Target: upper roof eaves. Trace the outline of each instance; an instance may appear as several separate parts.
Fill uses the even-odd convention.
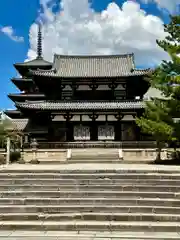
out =
[[[78,56],[80,55],[59,55],[55,54],[54,59],[53,68],[50,70],[40,70],[31,71],[33,75],[52,77],[71,78],[81,77],[85,78],[92,77],[124,77],[140,75],[144,75],[150,70],[136,70],[134,62],[134,54],[114,55],[89,55],[91,56],[84,55]]]

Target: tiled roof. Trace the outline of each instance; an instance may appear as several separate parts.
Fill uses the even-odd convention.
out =
[[[12,124],[14,128],[14,130],[23,131],[26,127],[28,123],[28,119],[12,119],[11,122],[12,120]]]
[[[22,91],[26,89],[29,89],[34,86],[33,80],[31,79],[27,79],[21,78],[23,79],[19,78],[13,78],[11,81]]]
[[[37,58],[30,61],[28,61],[21,63],[17,63],[13,65],[17,66],[27,66],[31,67],[36,66],[52,66],[52,63],[49,62],[43,59],[39,59]]]
[[[20,98],[29,97],[35,98],[42,97],[40,98],[45,97],[45,94],[37,93],[16,93],[14,94],[8,94],[9,97],[18,97]]]
[[[4,112],[6,116],[8,116],[10,118],[18,118],[22,116],[22,115],[21,111],[17,110],[5,110]]]
[[[87,102],[67,102],[49,101],[28,101],[24,102],[16,102],[16,106],[19,108],[31,109],[42,110],[84,110],[82,109],[89,110],[114,109],[139,109],[144,108],[144,103],[141,101],[127,101],[123,102],[123,101],[106,102],[102,101],[100,102],[95,101]]]
[[[10,129],[13,130],[26,132],[30,131],[35,132],[39,132],[47,130],[44,126],[41,125],[41,126],[33,124],[31,121],[32,120],[26,119],[14,119],[10,120],[12,121],[12,126],[14,126]]]
[[[49,70],[36,70],[31,72],[35,75],[43,76],[64,77],[102,77],[118,77],[122,76],[126,77],[131,76],[138,76],[147,74],[149,71],[149,69],[143,70],[139,70],[135,69],[134,60],[134,54],[126,54],[124,55],[114,55],[92,56],[71,56],[55,55],[54,60],[53,69]]]

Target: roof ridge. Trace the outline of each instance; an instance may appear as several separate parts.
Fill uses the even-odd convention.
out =
[[[79,100],[71,100],[67,101],[66,99],[66,101],[62,100],[25,100],[27,101],[23,102],[16,101],[16,103],[26,104],[28,103],[32,104],[41,103],[56,103],[54,104],[63,103],[77,103],[75,104],[80,103],[80,104],[93,103],[113,103],[122,102],[124,103],[129,102],[127,103],[131,102],[135,103],[142,102],[142,100],[110,100],[112,101],[105,100],[107,101],[101,100],[87,100],[83,101]]]
[[[106,58],[121,57],[134,57],[134,53],[128,53],[126,54],[114,54],[102,55],[104,54],[100,55],[68,55],[58,54],[54,54],[54,58]]]

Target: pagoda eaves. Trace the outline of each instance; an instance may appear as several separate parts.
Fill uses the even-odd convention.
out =
[[[8,110],[4,111],[5,115],[9,116],[8,117],[13,119],[14,118],[18,118],[16,119],[22,118],[23,115],[21,111],[19,110],[15,110],[17,109],[13,110]]]
[[[8,97],[13,101],[23,101],[32,99],[37,100],[41,100],[45,99],[45,95],[44,94],[36,93],[31,94],[33,93],[18,93],[16,94],[9,94]]]

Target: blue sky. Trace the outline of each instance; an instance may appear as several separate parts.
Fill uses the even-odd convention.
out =
[[[14,63],[19,62],[23,62],[27,58],[27,54],[29,50],[35,50],[33,39],[29,40],[29,36],[30,28],[39,15],[40,4],[39,0],[18,0],[18,5],[16,0],[6,0],[4,1],[0,1],[0,27],[2,31],[4,27],[12,27],[12,31],[8,36],[7,32],[0,31],[0,74],[1,78],[0,97],[0,109],[13,108],[13,103],[8,99],[7,94],[9,93],[13,93],[18,91],[10,80],[11,78],[16,76],[17,74],[13,66]],[[168,16],[167,12],[161,9],[153,2],[144,5],[141,1],[141,9],[145,10],[147,14],[151,14],[160,17],[164,22],[168,22]],[[101,12],[108,7],[107,6],[111,1],[107,0],[92,0],[92,8],[97,12]],[[114,3],[121,7],[124,2],[127,2],[123,0],[115,0]],[[44,10],[48,9],[48,6],[43,8]],[[30,53],[28,57],[32,57]],[[57,10],[59,8],[53,8]],[[72,0],[75,2],[77,0]]]

